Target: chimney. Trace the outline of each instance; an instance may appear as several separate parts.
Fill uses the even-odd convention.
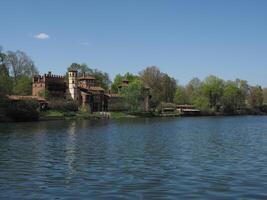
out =
[[[50,70],[48,73],[48,76],[51,76],[52,74]]]

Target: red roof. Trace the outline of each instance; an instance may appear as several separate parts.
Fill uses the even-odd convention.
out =
[[[11,100],[34,100],[41,101],[45,101],[45,99],[41,97],[35,96],[26,96],[12,95],[8,95],[10,96],[6,96]]]

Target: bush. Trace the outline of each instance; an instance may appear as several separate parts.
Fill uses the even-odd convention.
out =
[[[69,111],[74,112],[78,111],[78,103],[74,101],[57,100],[53,100],[48,103],[48,105],[49,109],[54,110],[60,111],[67,112]]]
[[[15,121],[37,121],[39,118],[39,110],[38,112],[39,105],[37,101],[31,100],[19,100],[21,101],[13,102],[9,102],[8,105],[6,112],[6,115],[11,119]]]

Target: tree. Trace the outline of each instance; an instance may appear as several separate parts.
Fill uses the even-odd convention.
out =
[[[113,93],[117,93],[118,91],[118,89],[119,85],[123,82],[124,76],[120,75],[122,74],[117,74],[115,77],[113,82],[111,86],[111,89]]]
[[[85,73],[92,74],[93,70],[90,68],[85,64],[72,63],[68,68],[67,70],[69,71],[70,70],[77,70],[78,74],[78,76],[81,76]]]
[[[163,96],[163,101],[167,102],[171,102],[171,103],[173,102],[176,90],[177,84],[175,79],[170,77],[170,76],[167,75],[169,74],[163,74],[162,77],[162,86],[163,92],[162,90]]]
[[[186,91],[186,88],[182,86],[177,86],[176,93],[175,91],[174,103],[179,104],[189,104],[189,98]]]
[[[222,102],[223,106],[225,112],[229,112],[232,113],[238,110],[244,106],[244,98],[241,90],[236,83],[232,82],[228,82],[225,87],[224,90],[222,98]]]
[[[163,89],[162,88],[162,82],[161,84],[162,79],[162,75],[160,71],[157,67],[153,66],[152,67],[148,67],[139,73],[140,75],[141,80],[143,81],[146,86],[150,87],[151,91],[151,97],[152,95],[151,102],[151,106],[153,107],[157,107],[162,100],[163,102],[162,93]]]
[[[13,94],[20,95],[31,95],[32,91],[31,78],[28,78],[30,77],[23,75],[25,76],[19,76],[17,79],[17,81],[15,85],[14,86],[13,90]]]
[[[263,104],[267,105],[267,88],[263,88]]]
[[[85,64],[81,64],[73,63],[69,66],[67,70],[77,70],[78,74],[78,76],[82,76],[84,74],[88,74],[94,76],[96,79],[96,84],[102,87],[107,90],[109,87],[111,80],[110,82],[109,76],[108,74],[99,70],[90,68]]]
[[[213,75],[209,76],[203,81],[202,88],[203,93],[208,100],[210,108],[215,109],[215,111],[219,111],[221,98],[223,96],[224,86],[224,81],[221,79],[215,76],[211,76]]]
[[[168,102],[173,102],[174,94],[175,96],[176,86],[176,80],[173,78],[169,77],[166,73],[162,73],[157,67],[153,66],[152,67],[148,67],[139,73],[141,79],[147,87],[148,86],[151,90],[151,97],[152,95],[151,103],[153,107],[155,107],[160,104],[159,103],[163,101]]]
[[[6,63],[6,54],[2,52],[2,48],[0,48],[0,97],[4,97],[6,94],[10,94],[12,90],[12,80],[10,76],[9,77],[9,72]]]
[[[109,88],[111,82],[109,78],[109,75],[107,73],[100,71],[96,69],[94,69],[92,73],[92,74],[96,79],[96,84],[100,86],[106,90]]]
[[[251,86],[249,91],[248,100],[249,105],[253,108],[260,108],[263,104],[263,91],[261,87],[259,86]]]
[[[117,93],[118,91],[118,87],[122,84],[123,80],[127,80],[130,83],[136,80],[139,80],[140,78],[140,77],[128,72],[127,73],[123,75],[119,74],[116,75],[112,84],[111,87],[112,92]]]
[[[123,88],[122,90],[122,94],[124,97],[126,101],[129,105],[130,106],[130,110],[133,112],[139,111],[140,102],[142,99],[144,95],[144,87],[143,82],[137,79],[129,83],[128,87]]]
[[[38,74],[38,71],[30,57],[25,53],[21,51],[11,52],[13,51],[8,51],[7,54],[7,63],[8,65],[11,69],[11,73],[14,79],[15,85],[19,76],[26,76],[31,77],[34,75]]]
[[[198,95],[200,96],[196,96],[193,100],[193,102],[192,102],[195,107],[199,109],[203,112],[205,112],[210,113],[211,109],[210,111],[209,99],[206,96],[202,95]]]

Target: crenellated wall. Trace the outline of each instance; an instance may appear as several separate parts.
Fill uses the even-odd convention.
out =
[[[32,82],[32,95],[35,96],[40,96],[40,93],[43,92],[47,91],[49,93],[50,97],[61,98],[65,98],[66,94],[66,88],[65,77],[63,76],[54,75],[50,72],[47,73],[49,74],[45,74],[42,76],[38,75],[33,77]]]

